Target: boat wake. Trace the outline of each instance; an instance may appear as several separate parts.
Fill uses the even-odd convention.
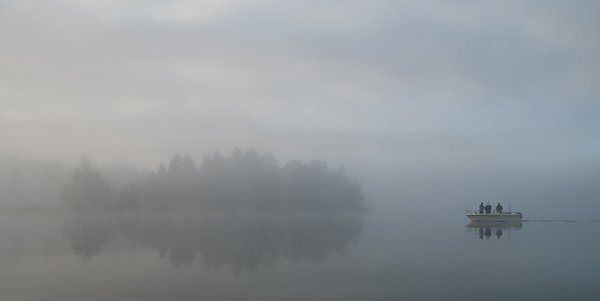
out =
[[[523,220],[520,222],[557,222],[574,223],[578,222],[585,223],[600,223],[600,220],[596,220],[578,219],[529,219],[527,220]]]

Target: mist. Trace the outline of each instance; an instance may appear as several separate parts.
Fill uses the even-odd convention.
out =
[[[0,222],[16,232],[0,233],[0,262],[37,272],[68,271],[76,266],[111,270],[109,262],[130,251],[136,259],[134,274],[150,267],[187,282],[190,278],[179,272],[163,271],[162,261],[213,282],[216,287],[235,287],[231,296],[214,291],[201,295],[191,286],[182,287],[181,300],[203,297],[211,299],[443,299],[447,284],[425,292],[427,268],[398,263],[402,258],[428,266],[440,259],[440,274],[457,272],[447,264],[469,258],[431,253],[434,248],[453,250],[458,242],[484,249],[449,229],[463,229],[464,209],[473,209],[481,202],[502,203],[507,211],[522,211],[525,220],[600,221],[600,101],[600,4],[595,1],[505,1],[494,3],[467,1],[284,1],[262,0],[85,1],[63,0],[49,2],[0,0]],[[0,287],[0,298],[50,298],[81,300],[87,289],[89,299],[152,299],[151,294],[137,295],[138,280],[125,279],[120,295],[90,284],[101,276],[89,271],[79,294],[60,284],[27,288],[28,274],[12,273],[23,278]],[[281,279],[281,290],[257,293],[229,277],[267,271],[258,280],[305,275],[311,268],[348,282],[301,286]],[[51,253],[53,268],[21,267],[13,259],[21,256],[20,249],[33,258]],[[482,242],[507,240],[500,227],[472,227]],[[171,282],[154,279],[156,296],[169,299]],[[373,279],[399,279],[406,281],[405,294]],[[537,227],[527,223],[510,229],[531,238]],[[26,238],[42,235],[31,229],[44,228],[49,239],[39,243]],[[543,235],[531,249],[531,253],[549,249]],[[416,224],[424,237],[454,237],[434,243],[418,236]],[[398,265],[386,271],[386,263],[396,263],[417,278],[405,277]],[[551,226],[554,232],[572,235],[576,230]],[[582,289],[582,300],[597,292],[591,286]],[[359,288],[344,296],[334,286]],[[522,287],[532,299],[547,298]],[[457,292],[448,299],[463,299],[469,297]],[[576,253],[566,249],[557,261]],[[507,257],[511,266],[518,266],[516,257]],[[548,266],[542,264],[525,269],[532,271]],[[29,216],[26,223],[16,216]],[[574,246],[586,243],[568,240]]]

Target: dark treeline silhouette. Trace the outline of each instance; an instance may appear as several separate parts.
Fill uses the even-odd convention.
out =
[[[343,168],[331,171],[324,162],[315,160],[308,163],[293,160],[281,166],[273,155],[235,149],[230,156],[223,156],[218,152],[205,156],[198,167],[189,155],[175,155],[166,166],[161,164],[156,171],[141,174],[127,186],[117,189],[111,185],[111,181],[87,160],[83,160],[73,174],[71,182],[65,185],[62,193],[65,205],[72,209],[83,210],[99,210],[196,211],[248,211],[252,212],[275,211],[348,211],[363,209],[363,196],[359,185],[347,177]]]
[[[145,247],[157,250],[159,256],[169,260],[174,266],[188,266],[197,260],[206,266],[217,268],[227,266],[238,272],[255,270],[261,267],[272,267],[281,257],[293,262],[306,260],[316,262],[324,260],[331,253],[343,256],[347,245],[359,238],[363,222],[361,213],[294,213],[241,215],[237,214],[212,214],[204,215],[128,213],[118,214],[76,214],[66,215],[61,229],[64,237],[70,244],[74,251],[87,261],[109,247],[110,243],[120,237]]]

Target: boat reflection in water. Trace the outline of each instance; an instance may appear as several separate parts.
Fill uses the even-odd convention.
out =
[[[470,229],[482,239],[489,239],[494,236],[499,239],[507,232],[509,233],[513,230],[519,230],[523,227],[521,222],[470,222],[466,227]]]

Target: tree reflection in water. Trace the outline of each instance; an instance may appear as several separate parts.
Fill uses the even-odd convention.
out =
[[[64,222],[61,228],[64,238],[70,242],[71,246],[75,253],[82,256],[84,261],[88,261],[92,256],[96,255],[107,246],[113,234],[114,230],[109,216],[97,215],[74,215]]]
[[[161,258],[168,258],[175,266],[189,266],[193,261],[201,259],[204,265],[218,268],[229,265],[236,272],[247,270],[252,271],[262,266],[273,266],[281,257],[294,262],[305,260],[317,262],[324,260],[331,252],[342,256],[347,245],[358,239],[362,226],[362,213],[343,214],[291,213],[289,214],[215,214],[197,215],[175,214],[141,214],[95,215],[73,214],[66,219],[62,228],[65,239],[68,240],[76,253],[88,258],[97,254],[117,235],[147,248],[157,250]]]

